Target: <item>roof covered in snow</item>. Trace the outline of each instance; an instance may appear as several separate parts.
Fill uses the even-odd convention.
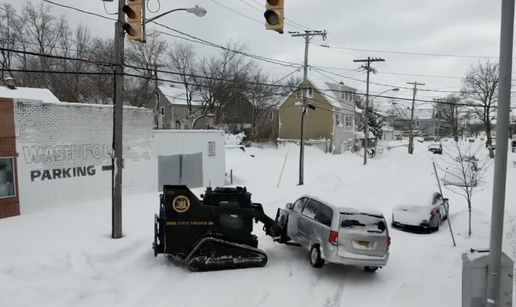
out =
[[[175,84],[172,86],[160,86],[158,87],[160,91],[167,99],[169,103],[176,105],[187,105],[186,92],[184,85],[180,84]],[[191,101],[192,105],[196,105],[200,106],[202,103],[197,97],[193,97]]]
[[[60,103],[59,99],[49,90],[44,88],[36,88],[16,87],[15,89],[11,89],[5,86],[0,86],[0,97],[2,98],[23,99],[39,101],[45,102]]]
[[[339,83],[334,83],[328,82],[324,80],[318,79],[312,79],[308,78],[308,82],[312,84],[318,92],[320,92],[327,102],[331,104],[334,108],[347,109],[341,103],[342,99],[337,98],[338,93],[343,91],[356,92],[356,89]],[[294,90],[281,101],[277,106],[281,106],[299,87],[303,83],[300,81],[295,90]],[[353,104],[354,112],[360,113],[363,111],[355,106],[354,105],[354,101],[347,101]]]
[[[433,108],[425,108],[423,109],[415,109],[414,112],[414,119],[425,120],[430,120],[433,118],[434,110]],[[404,118],[405,119],[410,119],[411,115],[411,109],[409,108],[398,108],[400,107],[396,108],[394,115],[395,114]]]

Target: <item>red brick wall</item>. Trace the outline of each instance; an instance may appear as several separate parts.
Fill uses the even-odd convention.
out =
[[[16,196],[8,198],[0,198],[0,218],[10,217],[15,216],[20,214],[18,191],[17,172],[17,161],[15,126],[13,100],[11,99],[0,98],[0,157],[14,157],[15,183]]]

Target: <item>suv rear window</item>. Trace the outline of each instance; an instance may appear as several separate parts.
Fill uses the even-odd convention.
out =
[[[358,229],[372,233],[382,233],[386,230],[386,226],[385,219],[381,216],[372,214],[358,213],[351,213],[341,212],[340,224],[340,228],[353,229]]]

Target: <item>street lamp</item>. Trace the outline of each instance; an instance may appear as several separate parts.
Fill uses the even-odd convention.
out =
[[[389,91],[392,91],[397,92],[401,89],[397,88],[391,88],[393,89],[389,89],[384,91],[377,95],[376,95],[371,99],[369,99],[369,103],[370,102],[374,99]]]
[[[152,18],[146,20],[145,23],[150,23],[156,20],[157,19],[176,11],[185,11],[189,13],[193,14],[198,17],[204,17],[207,13],[206,9],[202,8],[197,5],[195,7],[189,8],[179,8],[167,11]]]

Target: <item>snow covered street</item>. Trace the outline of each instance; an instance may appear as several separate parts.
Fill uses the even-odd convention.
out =
[[[461,295],[461,254],[471,248],[488,248],[493,170],[489,170],[473,198],[473,235],[468,238],[468,213],[465,199],[444,189],[443,193],[450,201],[450,218],[458,247],[453,247],[447,222],[436,234],[416,234],[390,228],[392,243],[389,264],[373,274],[365,273],[362,268],[326,265],[318,271],[310,266],[307,252],[299,248],[276,244],[263,233],[261,224],[255,225],[255,232],[260,238],[260,246],[268,255],[269,261],[265,268],[215,272],[193,273],[162,256],[154,258],[151,246],[153,238],[153,218],[158,209],[158,193],[124,198],[124,239],[110,240],[111,218],[110,200],[88,203],[0,220],[0,306],[13,307],[32,306],[73,307],[122,306],[126,307],[157,306],[271,307],[292,306],[401,307],[409,299],[406,293],[418,294],[418,288],[441,293],[440,306],[459,306]],[[326,155],[317,149],[306,147],[305,186],[297,187],[298,148],[292,144],[280,188],[276,187],[288,147],[273,149],[246,148],[245,153],[238,149],[226,149],[226,168],[233,170],[235,184],[245,185],[253,194],[253,201],[262,203],[268,215],[274,217],[278,208],[306,193],[349,206],[368,206],[381,210],[390,222],[392,208],[400,198],[424,185],[429,187],[428,194],[438,190],[432,167],[432,154],[427,151],[427,144],[416,143],[415,155],[408,155],[405,147],[393,148],[370,160],[367,166],[362,166],[362,158],[354,154]],[[507,194],[504,251],[516,258],[516,193],[509,188]],[[516,167],[509,163],[507,186],[516,185]],[[422,300],[418,306],[433,306],[435,302]],[[397,296],[403,288],[404,298]]]

